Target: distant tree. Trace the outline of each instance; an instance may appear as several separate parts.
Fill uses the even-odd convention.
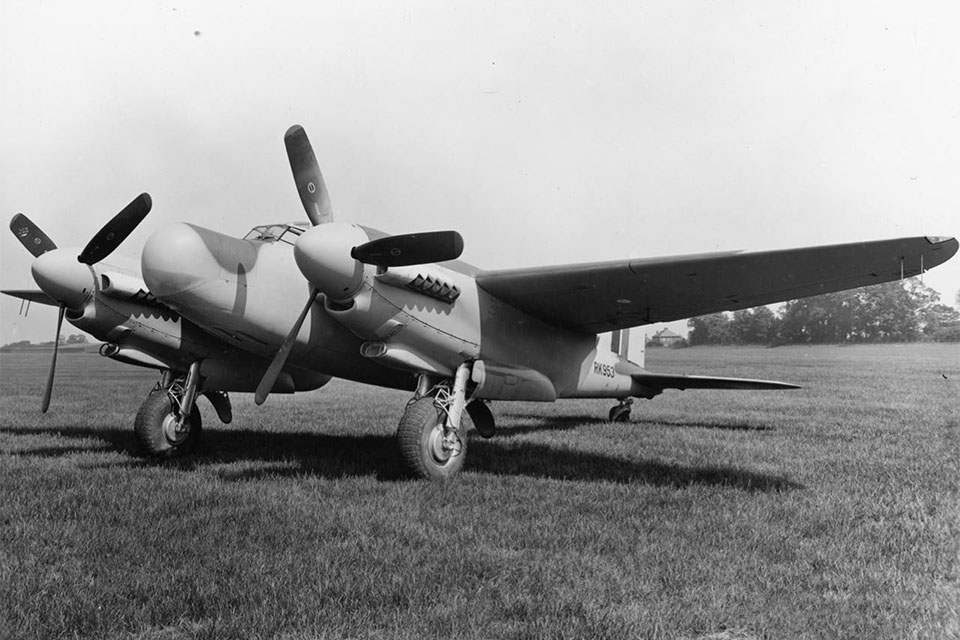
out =
[[[3,345],[0,349],[4,351],[13,350],[17,349],[31,346],[31,342],[28,340],[23,340],[14,342]]]
[[[956,324],[951,326],[942,328],[936,331],[929,337],[935,342],[960,342],[960,324]]]
[[[956,323],[960,322],[960,313],[952,307],[942,304],[935,304],[921,310],[920,323],[922,334],[926,336],[934,335],[943,328],[955,325]]]
[[[687,339],[690,345],[725,345],[734,342],[730,333],[730,320],[725,312],[690,318],[687,322],[690,332]]]
[[[899,342],[918,340],[925,325],[936,323],[939,315],[946,312],[938,306],[939,294],[916,280],[898,281],[857,289],[833,293],[788,302],[781,311],[780,337],[784,342],[791,343]]]
[[[789,301],[775,314],[767,307],[737,310],[731,314],[717,313],[688,319],[690,345],[847,343],[868,342],[904,342],[921,339],[952,341],[957,333],[953,328],[960,320],[960,311],[940,303],[940,294],[917,279],[903,280]]]
[[[854,291],[843,291],[786,302],[781,311],[780,322],[780,338],[787,343],[835,343],[853,341],[858,341],[860,337],[858,332],[859,310],[858,300]]]
[[[86,344],[88,341],[86,335],[82,334],[74,334],[67,337],[66,344]]]
[[[729,324],[729,329],[730,341],[736,344],[752,344],[754,340],[752,321],[752,315],[750,309],[741,309],[733,312]]]
[[[937,291],[926,285],[918,278],[911,278],[902,282],[903,288],[908,292],[915,305],[920,308],[941,302],[940,301],[940,295]]]
[[[960,312],[953,308],[940,302],[940,296],[938,292],[925,285],[917,279],[912,279],[904,284],[914,303],[920,330],[924,337],[934,336],[944,325],[948,327],[960,319]]]
[[[778,320],[775,314],[768,307],[763,306],[750,309],[742,309],[734,312],[729,331],[732,341],[738,344],[770,344],[776,337],[778,330]]]
[[[779,319],[772,309],[766,306],[758,307],[753,310],[753,322],[758,340],[757,344],[770,344],[775,341],[779,331]]]
[[[917,299],[901,282],[897,281],[864,288],[861,294],[861,308],[863,312],[862,325],[867,340],[871,342],[904,342],[918,339],[920,335],[920,324],[917,311]]]

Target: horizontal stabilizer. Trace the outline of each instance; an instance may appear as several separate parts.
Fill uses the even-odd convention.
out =
[[[801,388],[797,385],[774,381],[736,378],[701,376],[691,376],[671,374],[656,374],[644,372],[630,374],[634,380],[644,386],[659,389],[715,389],[738,390],[783,390]]]
[[[58,307],[58,302],[53,299],[44,292],[38,289],[32,290],[23,289],[21,290],[2,290],[0,293],[32,302]]]

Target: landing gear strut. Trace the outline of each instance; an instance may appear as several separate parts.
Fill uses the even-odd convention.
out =
[[[171,375],[165,374],[162,381],[149,395],[142,405],[136,417],[134,428],[138,441],[148,455],[157,458],[171,458],[186,455],[194,449],[202,433],[202,418],[195,402],[200,381],[199,370],[201,362],[197,361],[190,366],[186,376],[171,381]]]
[[[426,391],[423,377],[416,394],[405,410],[397,430],[397,437],[403,459],[410,472],[419,477],[433,479],[447,479],[459,472],[465,462],[467,445],[466,430],[461,423],[466,401],[466,389],[470,371],[470,363],[463,363],[458,368],[451,389],[444,385],[437,385],[432,390]]]
[[[629,422],[630,418],[631,408],[633,403],[633,399],[628,397],[620,400],[620,403],[609,411],[608,417],[610,422]]]

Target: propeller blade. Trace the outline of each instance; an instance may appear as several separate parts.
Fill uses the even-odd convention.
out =
[[[42,412],[46,413],[49,407],[51,398],[55,372],[58,352],[60,333],[66,307],[63,303],[60,303],[58,316],[57,327],[54,343],[54,349],[51,362],[47,381],[41,408]]]
[[[78,261],[88,265],[92,265],[104,259],[117,248],[121,242],[129,236],[149,212],[152,206],[152,201],[148,193],[143,193],[138,196],[111,220],[91,239],[78,257]]]
[[[388,236],[365,243],[352,249],[350,256],[363,263],[387,267],[403,266],[439,262],[456,259],[461,255],[464,245],[462,236],[457,231],[436,231]]]
[[[57,248],[54,242],[36,225],[26,216],[21,213],[17,213],[11,220],[9,225],[11,230],[24,247],[36,258],[47,252]]]
[[[309,219],[314,226],[334,221],[334,217],[330,199],[312,147],[305,131],[300,125],[292,125],[285,134],[284,139],[290,164],[299,196]]]
[[[260,382],[255,393],[255,401],[257,405],[263,404],[274,386],[280,373],[283,368],[298,334],[319,292],[316,288],[311,288],[311,292],[308,300],[291,330],[284,340],[274,358]]]

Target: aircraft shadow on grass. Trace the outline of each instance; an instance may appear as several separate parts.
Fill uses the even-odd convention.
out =
[[[307,433],[282,433],[218,428],[206,430],[200,450],[196,455],[164,462],[141,459],[99,465],[137,467],[164,465],[182,470],[199,470],[213,466],[224,467],[217,472],[226,480],[254,480],[264,478],[311,476],[329,478],[373,476],[383,481],[405,480],[402,462],[394,438],[387,436],[341,436]],[[629,459],[540,443],[520,442],[498,436],[488,441],[473,435],[469,441],[470,458],[465,470],[473,473],[580,481],[596,481],[680,487],[699,485],[730,487],[746,491],[779,492],[803,487],[785,478],[734,467],[681,465],[649,459]],[[33,436],[56,433],[61,438],[85,440],[87,444],[36,447],[15,451],[13,455],[55,458],[79,454],[118,451],[133,456],[139,455],[136,438],[129,428],[87,427],[59,427],[54,429],[18,428],[0,428],[0,434]],[[229,467],[235,463],[259,463],[252,466],[238,464],[236,470]],[[559,428],[574,428],[562,420]],[[583,419],[576,419],[576,425],[584,425]],[[530,429],[520,424],[519,429]]]
[[[542,431],[558,431],[571,430],[585,426],[610,424],[607,420],[593,416],[545,416],[527,413],[509,413],[502,416],[509,420],[510,426],[498,431],[498,437],[515,437],[520,435]],[[683,420],[645,420],[641,418],[632,422],[620,425],[624,428],[667,427],[712,429],[734,431],[770,431],[774,429],[766,425],[741,422],[706,421],[697,419]]]

